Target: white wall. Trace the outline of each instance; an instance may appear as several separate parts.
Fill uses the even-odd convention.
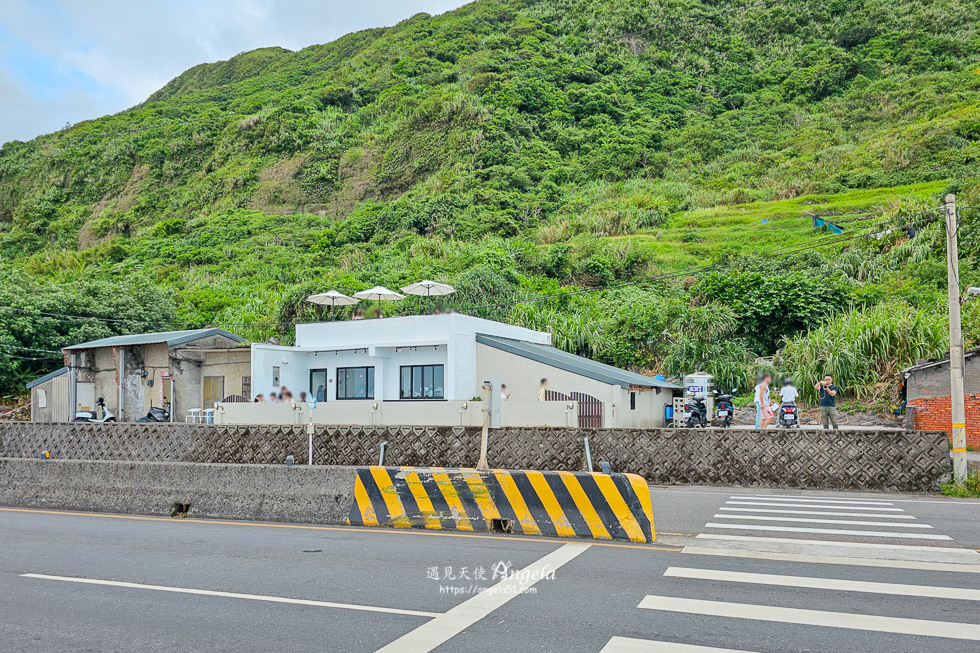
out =
[[[550,334],[502,323],[454,313],[450,314],[409,316],[362,320],[350,320],[296,324],[296,346],[302,348],[323,348],[340,349],[373,346],[409,346],[428,343],[445,342],[460,334],[474,335],[480,333],[528,341],[540,344],[550,344]]]
[[[500,372],[512,401],[524,402],[536,400],[541,378],[549,379],[549,389],[565,394],[580,392],[594,397],[603,402],[603,426],[608,428],[619,427],[647,428],[664,426],[663,406],[672,402],[672,391],[664,388],[658,396],[655,391],[637,392],[637,411],[630,410],[630,392],[621,386],[607,383],[576,374],[482,344],[477,342],[477,374],[482,378],[493,372]]]
[[[312,411],[312,423],[337,425],[434,426],[481,426],[483,422],[483,402],[441,401],[396,401],[390,402],[334,401],[320,403]],[[306,404],[297,404],[295,409],[289,404],[247,403],[224,403],[215,411],[215,422],[223,424],[301,424],[310,422],[311,410]],[[577,426],[576,408],[568,409],[565,402],[534,402],[528,403],[506,402],[502,407],[502,426]]]

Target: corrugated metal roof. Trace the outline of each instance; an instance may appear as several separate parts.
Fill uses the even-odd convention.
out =
[[[69,367],[63,367],[59,369],[34,380],[26,384],[26,389],[31,389],[36,386],[61,375],[69,371]]]
[[[930,361],[916,365],[911,366],[902,370],[899,374],[904,376],[911,372],[929,368],[949,363],[949,357],[938,360]],[[973,348],[964,352],[964,359],[968,359],[980,354],[980,348]]]
[[[173,346],[220,334],[239,343],[246,343],[245,339],[222,329],[214,328],[189,330],[115,336],[65,347],[64,350],[71,350],[110,347],[119,347],[163,343]]]
[[[680,385],[642,375],[601,363],[563,351],[554,347],[489,335],[476,334],[477,342],[560,369],[606,383],[627,388],[631,386],[656,387],[671,389],[681,389]]]

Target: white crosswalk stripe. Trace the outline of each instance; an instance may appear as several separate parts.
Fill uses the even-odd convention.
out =
[[[685,547],[684,553],[694,554],[691,559],[767,560],[809,565],[825,570],[840,570],[841,576],[849,566],[962,574],[962,585],[970,585],[980,571],[980,553],[956,546],[946,534],[915,532],[935,529],[886,501],[770,495],[765,497],[732,496],[705,527],[706,532],[695,535],[701,544]],[[799,590],[883,595],[909,601],[942,600],[980,602],[980,588],[872,581],[804,574],[797,575],[676,566],[668,568],[663,575],[678,581],[678,595],[647,595],[637,607],[646,610],[732,619],[960,640],[980,641],[980,624],[787,607],[777,604]],[[649,639],[613,636],[600,653],[743,653],[747,651]],[[696,583],[718,583],[776,588],[772,605],[687,598],[684,590],[705,593]],[[715,639],[733,634],[731,625],[714,632]],[[772,649],[771,641],[759,641],[755,648]],[[793,524],[823,524],[828,528],[812,528]],[[858,525],[867,529],[837,528]],[[706,591],[715,594],[717,584]]]
[[[651,595],[644,598],[638,607],[653,610],[784,623],[924,636],[971,640],[980,640],[980,625],[963,623],[926,620],[782,607]]]
[[[914,516],[902,514],[856,513],[845,513],[837,512],[808,510],[804,511],[776,509],[723,507],[719,507],[719,511],[779,514],[815,515],[822,516],[843,516],[855,518],[897,519],[914,520]]]
[[[644,640],[632,638],[614,637],[601,649],[600,653],[750,653],[731,649],[693,645],[663,641]]]
[[[834,524],[873,526],[884,526],[894,528],[908,528],[931,529],[934,528],[928,524],[889,523],[847,520],[827,519],[819,519],[773,516],[745,515],[717,514],[712,517],[718,519],[733,519],[775,521],[784,522]]]
[[[672,567],[665,572],[663,576],[705,580],[735,582],[803,588],[808,588],[932,598],[980,601],[980,590],[976,589],[927,586],[808,577],[727,571],[708,569],[699,569]]]
[[[939,534],[883,532],[843,529],[832,529],[801,527],[792,527],[749,524],[707,523],[706,528],[745,530],[776,532],[784,532],[832,535],[839,535],[892,538],[936,540],[952,540],[949,536]]]

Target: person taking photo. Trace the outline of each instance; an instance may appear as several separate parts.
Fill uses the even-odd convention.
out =
[[[832,425],[835,430],[839,429],[836,407],[836,396],[840,390],[833,382],[833,378],[831,374],[826,374],[824,378],[814,386],[818,393],[820,417],[824,430],[829,428],[828,423]]]

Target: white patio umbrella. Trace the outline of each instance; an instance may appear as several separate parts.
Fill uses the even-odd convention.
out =
[[[361,299],[372,299],[378,301],[395,301],[404,299],[404,295],[398,293],[381,286],[377,286],[370,289],[354,293],[354,297]],[[379,306],[379,316],[381,313],[380,304]]]
[[[355,304],[359,302],[359,300],[334,290],[327,291],[329,292],[311,295],[307,299],[309,302],[320,305],[331,305],[331,314],[335,313],[335,307],[339,305],[343,306]]]
[[[427,280],[423,281],[400,288],[404,293],[427,297],[434,296],[444,296],[456,292],[452,286]]]

